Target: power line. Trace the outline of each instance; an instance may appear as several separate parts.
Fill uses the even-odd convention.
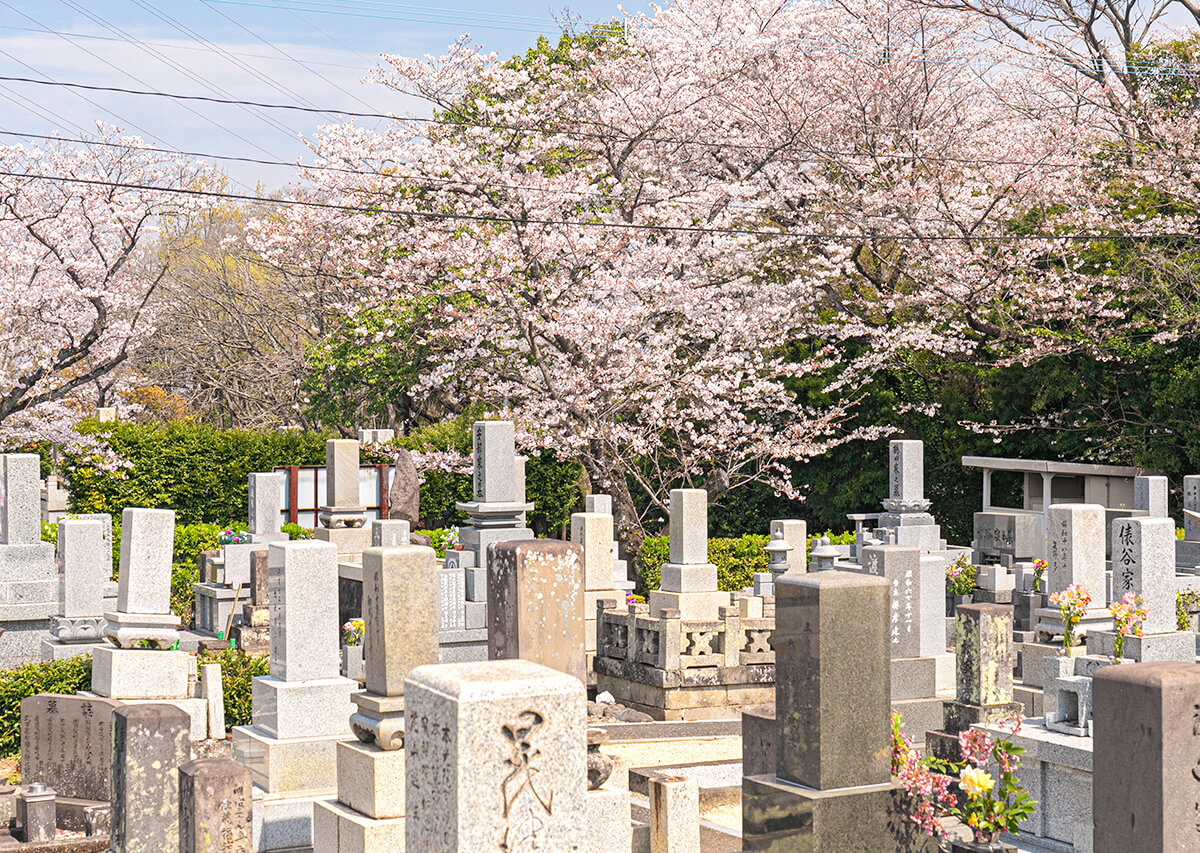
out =
[[[605,140],[632,141],[635,137],[625,135],[566,129],[558,129],[494,122],[477,122],[425,117],[407,117],[381,113],[371,113],[234,99],[203,95],[193,95],[70,82],[0,75],[0,81],[29,83],[39,85],[165,98],[175,100],[188,100],[230,105],[245,105],[262,108],[325,114],[336,113],[343,116],[381,119],[456,127],[472,127],[507,130],[551,136],[568,136]],[[952,156],[869,152],[840,152],[823,149],[809,149],[810,153],[830,156],[920,160],[944,162],[977,163],[992,165],[1041,166],[1050,165],[1045,161],[1025,161],[950,157]],[[745,143],[692,140],[673,137],[648,136],[639,139],[644,142],[739,150],[775,150],[780,146],[764,143]],[[1077,164],[1064,162],[1053,164],[1056,168],[1070,168]],[[580,123],[601,126],[598,122],[585,122]]]
[[[425,220],[443,220],[518,225],[566,226],[584,228],[602,228],[622,231],[697,234],[720,234],[777,239],[784,238],[836,241],[863,241],[944,242],[1033,241],[1053,243],[1069,240],[1126,240],[1138,242],[1166,239],[1196,239],[1198,235],[1176,232],[1153,233],[1041,234],[1008,234],[983,236],[953,235],[813,233],[778,230],[762,230],[589,221],[583,220],[558,220],[396,209],[382,207],[346,205],[302,199],[274,199],[257,196],[181,187],[165,187],[146,184],[7,170],[0,170],[0,177],[6,177],[159,192],[197,197],[216,198],[281,206],[296,206],[375,215],[386,214]]]

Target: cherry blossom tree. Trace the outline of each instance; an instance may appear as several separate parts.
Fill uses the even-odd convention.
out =
[[[630,16],[616,38],[594,33],[502,63],[461,40],[441,59],[389,57],[375,79],[433,103],[436,122],[401,119],[375,133],[351,123],[324,127],[311,143],[323,169],[306,173],[334,208],[298,209],[258,223],[254,241],[264,256],[297,275],[323,278],[341,293],[348,326],[373,345],[392,340],[392,331],[354,320],[362,312],[421,310],[426,318],[417,391],[452,401],[482,401],[518,420],[524,443],[580,458],[595,488],[610,490],[627,531],[662,513],[669,487],[704,486],[713,498],[757,481],[791,494],[790,466],[843,441],[884,431],[843,429],[862,378],[914,351],[1016,360],[1099,343],[1119,322],[1125,284],[1084,264],[1089,242],[1065,233],[1059,210],[1071,209],[1071,228],[1103,211],[1086,182],[1086,144],[1106,130],[1078,113],[1078,84],[1052,62],[991,69],[937,58],[980,52],[981,23],[970,17],[899,0],[844,0],[838,4],[751,0],[678,0],[648,16]]]
[[[9,445],[40,439],[71,445],[80,439],[70,427],[94,405],[108,402],[120,369],[154,329],[156,292],[170,264],[170,251],[156,238],[164,219],[203,202],[196,199],[141,187],[200,188],[206,180],[207,167],[144,148],[140,140],[103,125],[90,146],[51,141],[41,146],[0,146],[0,356],[0,440]]]

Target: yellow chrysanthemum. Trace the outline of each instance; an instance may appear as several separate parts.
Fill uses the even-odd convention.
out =
[[[960,784],[970,799],[976,798],[993,789],[994,781],[990,774],[980,768],[965,768],[960,775]]]

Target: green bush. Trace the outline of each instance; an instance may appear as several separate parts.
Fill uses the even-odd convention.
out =
[[[313,538],[313,531],[298,524],[291,522],[287,522],[281,525],[281,532],[288,534],[290,540],[305,540]]]
[[[17,755],[20,749],[20,703],[23,698],[41,693],[54,693],[71,694],[91,688],[91,659],[83,654],[65,660],[30,663],[14,669],[0,671],[0,756],[7,757]]]
[[[131,466],[116,475],[102,469],[93,458],[68,454],[64,459],[72,509],[77,512],[107,512],[118,518],[123,507],[174,508],[179,524],[193,524],[211,520],[221,524],[246,517],[249,473],[273,470],[278,465],[323,465],[325,441],[331,434],[312,432],[271,432],[247,430],[223,430],[189,421],[158,424],[104,423],[89,421],[80,426],[80,432],[95,435]]]
[[[251,724],[251,685],[253,677],[269,675],[269,659],[266,655],[258,656],[248,655],[234,647],[214,652],[202,650],[197,660],[197,674],[201,664],[220,663],[222,671],[222,680],[226,727]]]
[[[737,538],[709,538],[708,543],[708,560],[718,569],[718,588],[723,591],[738,591],[753,585],[753,574],[766,571],[768,556],[764,548],[770,537],[763,535],[747,534]],[[669,560],[669,538],[665,536],[646,537],[635,559],[635,567],[638,573],[638,592],[643,595],[648,591],[658,589],[661,581],[661,566]],[[827,530],[824,534],[812,534],[808,536],[808,544],[804,558],[806,562],[814,540],[822,535],[830,539],[831,544],[853,544],[856,535],[852,532],[835,534]]]
[[[457,530],[454,528],[440,528],[431,530],[417,530],[412,532],[430,537],[431,545],[439,558],[444,558],[446,550],[456,541]]]

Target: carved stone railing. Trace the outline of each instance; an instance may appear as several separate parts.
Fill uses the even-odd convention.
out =
[[[621,609],[615,600],[602,600],[597,603],[597,655],[669,671],[676,671],[704,667],[735,667],[774,663],[773,635],[774,618],[749,618],[741,616],[737,607],[721,607],[719,619],[710,621],[682,621],[678,610],[663,610],[654,616],[650,615],[648,605],[635,603]]]

